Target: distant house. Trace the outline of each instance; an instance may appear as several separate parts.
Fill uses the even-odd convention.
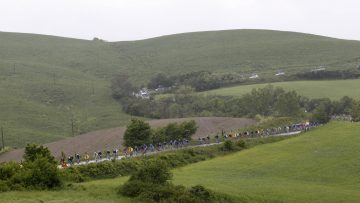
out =
[[[327,69],[322,66],[321,66],[316,68],[312,70],[311,71],[311,72],[315,72],[324,71]]]
[[[250,79],[254,79],[259,78],[258,74],[253,74],[248,78]]]
[[[138,98],[145,99],[150,99],[151,95],[160,94],[164,92],[173,88],[175,88],[175,86],[170,87],[166,87],[159,85],[158,88],[154,89],[143,88],[141,89],[137,92],[133,92],[132,95]]]
[[[133,95],[138,98],[146,99],[150,99],[150,93],[148,89],[146,88],[142,88],[142,89],[138,91],[140,92],[135,93],[134,91]]]
[[[163,85],[159,85],[158,88],[155,89],[155,92],[162,92],[166,90],[168,88],[161,86]]]

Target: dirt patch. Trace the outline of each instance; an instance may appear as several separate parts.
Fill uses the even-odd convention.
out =
[[[104,150],[116,148],[122,148],[123,135],[126,129],[125,127],[117,127],[119,128],[114,128],[90,132],[75,137],[69,138],[46,144],[45,144],[51,151],[55,157],[60,157],[62,150],[66,155],[78,153],[82,154],[86,152],[92,155],[94,151]],[[218,117],[196,117],[192,118],[164,119],[147,121],[153,127],[161,127],[174,122],[178,123],[191,120],[195,120],[199,129],[193,137],[196,138],[205,136],[211,134],[220,133],[222,129],[227,130],[237,129],[257,123],[253,119],[240,118]],[[4,162],[13,160],[16,161],[20,161],[24,152],[24,149],[17,149],[0,155],[0,162]]]

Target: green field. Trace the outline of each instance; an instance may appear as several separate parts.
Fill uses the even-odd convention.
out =
[[[119,202],[124,203],[136,202],[129,198],[122,197],[116,194],[116,189],[123,183],[127,180],[126,176],[125,178],[121,178],[102,180],[93,181],[79,184],[76,184],[72,187],[67,187],[67,189],[56,191],[38,191],[6,192],[1,194],[0,203],[10,203],[14,202],[19,203],[37,203],[41,202],[64,203],[72,202],[77,203],[81,203],[85,202],[90,203],[115,203]]]
[[[359,123],[334,122],[325,127],[322,127],[313,131],[294,138],[271,144],[262,145],[248,150],[224,157],[218,158],[187,166],[175,171],[175,183],[187,185],[201,184],[219,192],[225,193],[255,202],[360,202],[360,178],[359,174],[360,164],[360,139],[359,135],[360,127]]]
[[[288,91],[294,90],[300,95],[305,96],[311,98],[328,98],[336,100],[340,99],[344,96],[348,96],[356,99],[360,99],[360,89],[357,87],[360,87],[360,79],[356,79],[354,80],[339,80],[317,81],[298,81],[282,82],[270,83],[275,87],[279,87],[283,88]],[[263,88],[269,84],[256,84],[254,85],[244,85],[231,87],[212,90],[203,92],[210,95],[235,96],[241,96],[247,93],[251,92],[252,89],[257,88]]]
[[[123,113],[118,103],[112,99],[109,87],[111,78],[117,73],[126,73],[130,75],[133,82],[139,85],[146,84],[149,78],[155,74],[161,72],[172,75],[203,70],[215,72],[237,72],[249,74],[255,72],[262,77],[271,77],[279,68],[287,73],[294,73],[308,71],[319,65],[326,65],[329,70],[336,69],[353,69],[359,65],[360,41],[343,40],[300,33],[258,30],[232,30],[228,31],[205,32],[181,34],[129,42],[108,42],[83,40],[40,35],[0,32],[0,125],[4,127],[5,133],[5,144],[9,146],[22,147],[28,142],[45,143],[71,136],[71,120],[74,120],[75,135],[84,132],[122,125],[128,121],[129,117]]]
[[[358,134],[360,127],[360,123],[333,122],[325,126],[299,136],[274,143],[262,145],[243,151],[190,165],[174,170],[174,183],[189,186],[200,184],[218,192],[230,195],[241,200],[252,202],[360,202],[360,178],[359,174],[360,164],[360,138]],[[23,192],[2,192],[0,202],[52,202],[130,202],[130,200],[116,195],[116,188],[127,180],[126,176],[120,178],[92,181],[78,184],[74,184],[73,188],[57,191]]]

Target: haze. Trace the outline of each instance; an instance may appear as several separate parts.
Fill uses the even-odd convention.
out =
[[[88,39],[96,37],[110,41],[136,40],[171,34],[198,31],[236,29],[267,29],[293,31],[317,34],[339,38],[360,40],[359,12],[360,1],[354,0],[243,0],[136,0],[63,0],[59,1],[39,0],[1,0],[0,31],[33,33],[62,36],[75,38]]]

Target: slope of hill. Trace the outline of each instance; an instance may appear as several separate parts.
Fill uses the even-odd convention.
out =
[[[96,131],[65,139],[46,144],[46,145],[51,151],[53,155],[57,158],[61,156],[61,151],[68,155],[77,153],[82,154],[86,152],[90,153],[101,150],[111,150],[115,148],[123,148],[122,144],[123,142],[123,135],[127,127],[117,127],[119,128],[114,128]],[[174,123],[175,122],[180,123],[185,121],[194,120],[198,127],[197,131],[194,136],[194,139],[218,133],[222,130],[231,130],[251,126],[257,122],[251,119],[241,118],[217,117],[195,117],[193,118],[165,119],[155,120],[148,121],[152,127],[162,127],[170,123]],[[18,161],[22,160],[24,148],[11,151],[4,154],[0,154],[0,162],[13,161]]]
[[[259,146],[239,153],[202,162],[184,167],[175,171],[174,178],[176,183],[188,185],[201,184],[214,190],[254,202],[360,202],[360,178],[359,174],[360,140],[358,133],[360,129],[360,123],[354,123],[334,122],[326,126],[314,130],[301,136],[276,143]]]
[[[360,51],[360,42],[337,39],[301,33],[272,31],[266,30],[229,30],[225,31],[202,32],[173,35],[138,41],[123,43],[117,43],[115,46],[133,62],[138,66],[143,74],[151,75],[153,72],[160,71],[171,74],[189,72],[199,70],[207,70],[215,72],[234,72],[251,73],[255,72],[260,73],[260,77],[274,76],[275,71],[281,69],[288,73],[294,73],[308,71],[317,66],[326,65],[329,69],[350,68],[356,68],[360,63],[360,57],[357,51]]]
[[[332,123],[296,137],[270,144],[262,145],[230,155],[220,157],[179,168],[174,170],[174,183],[190,186],[201,184],[215,191],[227,194],[239,199],[239,202],[359,202],[360,196],[358,192],[360,188],[359,164],[360,150],[360,138],[357,133],[360,129],[360,123],[331,122]],[[116,188],[126,181],[128,177],[121,177],[113,179],[96,180],[73,185],[68,189],[53,191],[18,191],[2,193],[0,202],[37,202],[41,201],[62,202],[82,202],[87,201],[94,202],[136,202],[133,200],[116,195]]]
[[[360,42],[336,39],[299,33],[258,30],[233,30],[229,31],[204,32],[181,34],[130,42],[115,42],[91,41],[39,35],[0,32],[0,91],[1,95],[0,104],[0,125],[4,127],[6,145],[21,147],[27,142],[37,142],[44,143],[70,136],[73,122],[75,135],[93,130],[121,125],[130,118],[120,110],[118,103],[113,100],[109,88],[110,80],[115,73],[128,73],[136,84],[145,84],[154,73],[163,72],[169,74],[175,74],[203,70],[207,70],[215,72],[235,72],[248,73],[257,72],[262,77],[271,77],[276,70],[281,69],[288,73],[306,71],[318,65],[326,65],[330,69],[350,69],[359,65]]]
[[[348,96],[356,99],[360,99],[360,89],[358,88],[360,85],[360,79],[353,80],[335,80],[323,81],[325,80],[317,81],[301,81],[281,82],[269,83],[275,87],[279,87],[283,88],[288,91],[294,90],[299,94],[311,98],[328,98],[336,100],[340,99],[344,96]],[[251,92],[252,89],[257,88],[262,88],[269,84],[257,84],[253,85],[243,85],[230,87],[207,91],[202,93],[211,95],[234,96],[241,96],[247,93]]]

